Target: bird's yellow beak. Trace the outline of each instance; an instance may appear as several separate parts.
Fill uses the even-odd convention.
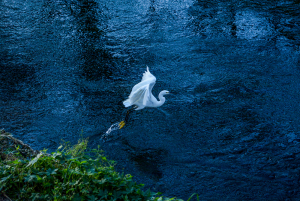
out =
[[[122,120],[119,124],[119,129],[123,128],[125,126],[125,122],[123,121]]]

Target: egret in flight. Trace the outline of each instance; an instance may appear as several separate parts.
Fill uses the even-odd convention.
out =
[[[146,107],[158,107],[162,106],[165,102],[166,99],[165,99],[164,95],[169,94],[169,91],[165,90],[161,91],[158,96],[159,100],[158,100],[153,96],[152,91],[153,86],[155,85],[156,79],[150,72],[148,67],[147,65],[147,70],[143,75],[141,82],[137,84],[133,87],[128,99],[124,101],[123,102],[124,106],[126,107],[135,106],[135,107],[129,110],[128,110],[126,115],[125,120],[120,122],[119,127],[120,129],[124,126],[126,121],[128,117],[129,111],[134,109],[136,110],[140,110]]]

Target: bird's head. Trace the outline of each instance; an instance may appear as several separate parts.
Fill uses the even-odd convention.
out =
[[[162,95],[169,94],[170,94],[170,92],[166,90],[162,90],[164,91],[161,91]]]

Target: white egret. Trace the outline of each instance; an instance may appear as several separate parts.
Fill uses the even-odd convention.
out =
[[[165,90],[161,91],[158,96],[159,100],[159,101],[153,96],[152,91],[153,86],[155,85],[156,79],[150,72],[148,67],[147,65],[147,70],[143,75],[141,82],[137,84],[133,87],[128,99],[124,101],[123,102],[123,103],[125,107],[136,106],[132,109],[139,110],[140,110],[146,107],[159,107],[164,104],[166,99],[165,99],[164,95],[169,94],[169,91]],[[120,129],[124,126],[130,110],[128,110],[124,121],[120,122],[119,127],[120,125]]]

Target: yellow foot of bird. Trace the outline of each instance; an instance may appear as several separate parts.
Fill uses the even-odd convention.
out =
[[[125,126],[125,122],[123,121],[122,120],[119,124],[119,129],[123,128]]]

